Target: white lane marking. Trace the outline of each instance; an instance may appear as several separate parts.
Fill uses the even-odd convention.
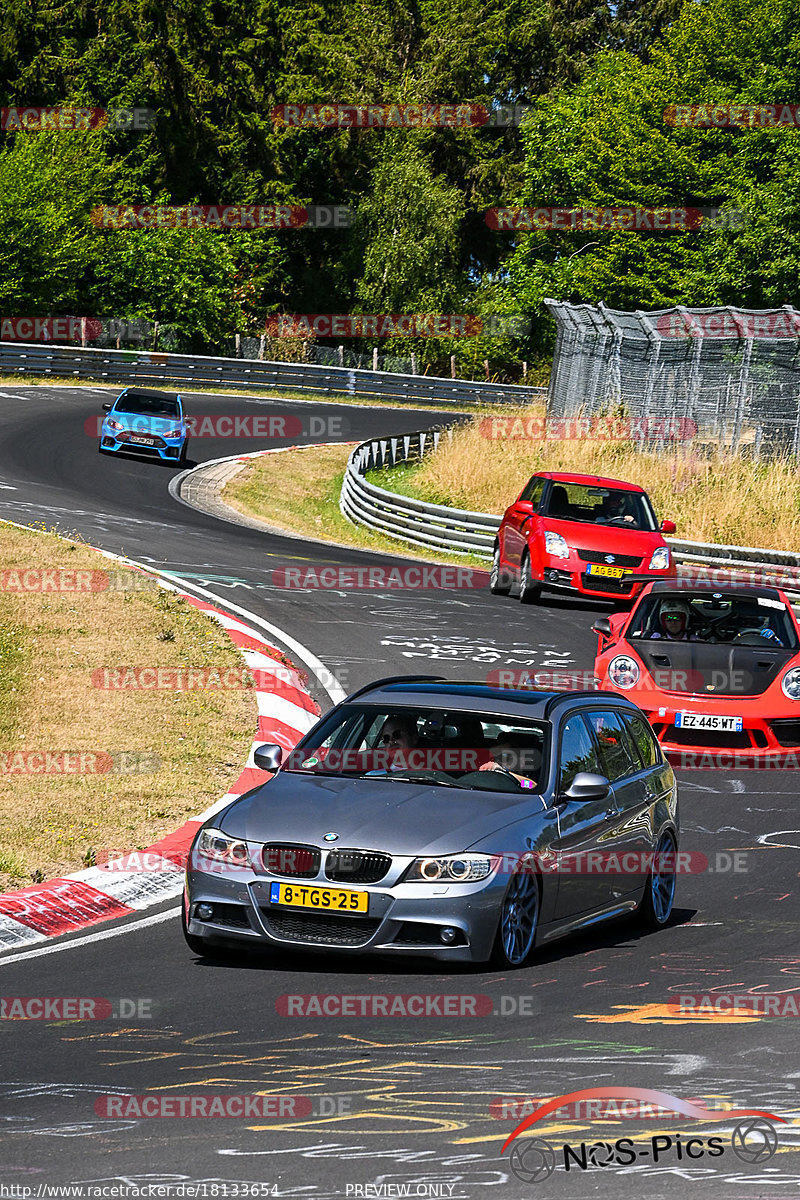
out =
[[[66,942],[46,946],[38,949],[15,954],[4,955],[0,956],[0,967],[8,964],[31,959],[124,935],[129,932],[160,923],[173,918],[180,914],[182,908],[178,906],[163,913],[155,914],[138,921],[127,924],[122,927],[103,931],[88,935]]]
[[[0,490],[19,490],[15,486],[6,484],[0,483]]]

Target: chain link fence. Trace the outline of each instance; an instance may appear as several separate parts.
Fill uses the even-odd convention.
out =
[[[623,312],[593,305],[577,305],[545,300],[558,326],[548,405],[548,419],[611,418],[626,422],[632,439],[650,445],[685,439],[689,430],[695,447],[707,446],[760,458],[800,454],[800,312],[789,306],[771,310],[727,308],[690,309],[679,307],[654,311]]]

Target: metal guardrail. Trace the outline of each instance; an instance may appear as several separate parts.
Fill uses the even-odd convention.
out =
[[[370,471],[418,461],[439,446],[442,436],[452,437],[454,426],[371,440],[356,446],[348,461],[340,497],[340,510],[353,524],[360,524],[407,543],[431,547],[452,553],[467,553],[491,560],[495,536],[501,521],[501,515],[465,510],[428,503],[398,494],[367,481],[365,475]],[[791,599],[800,599],[800,553],[666,538],[679,566],[686,568],[704,566],[713,580],[715,570],[720,583],[732,582],[731,573],[765,575],[757,582],[783,588]]]
[[[216,384],[223,387],[286,388],[341,393],[354,396],[387,397],[410,401],[419,400],[446,404],[473,403],[524,404],[547,394],[547,388],[511,385],[428,376],[408,375],[343,367],[216,357],[198,357],[165,353],[62,346],[47,344],[0,343],[0,372],[77,378],[128,384]]]

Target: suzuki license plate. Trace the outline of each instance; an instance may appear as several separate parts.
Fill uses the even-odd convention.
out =
[[[623,568],[604,565],[602,564],[590,564],[587,568],[587,574],[616,578],[622,578],[627,572]]]

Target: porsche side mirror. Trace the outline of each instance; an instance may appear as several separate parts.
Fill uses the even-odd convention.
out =
[[[665,534],[674,534],[676,531],[676,524],[672,520],[666,519],[661,522],[661,531]]]
[[[282,747],[276,744],[262,744],[255,749],[254,754],[254,763],[256,767],[264,771],[273,772],[277,771],[282,762],[283,756],[283,751]]]
[[[593,800],[602,800],[608,795],[610,788],[609,780],[602,775],[586,772],[578,772],[574,778],[570,786],[562,795],[565,799],[586,801]]]
[[[591,627],[593,631],[605,637],[610,637],[612,634],[612,628],[610,620],[608,617],[599,617]]]

